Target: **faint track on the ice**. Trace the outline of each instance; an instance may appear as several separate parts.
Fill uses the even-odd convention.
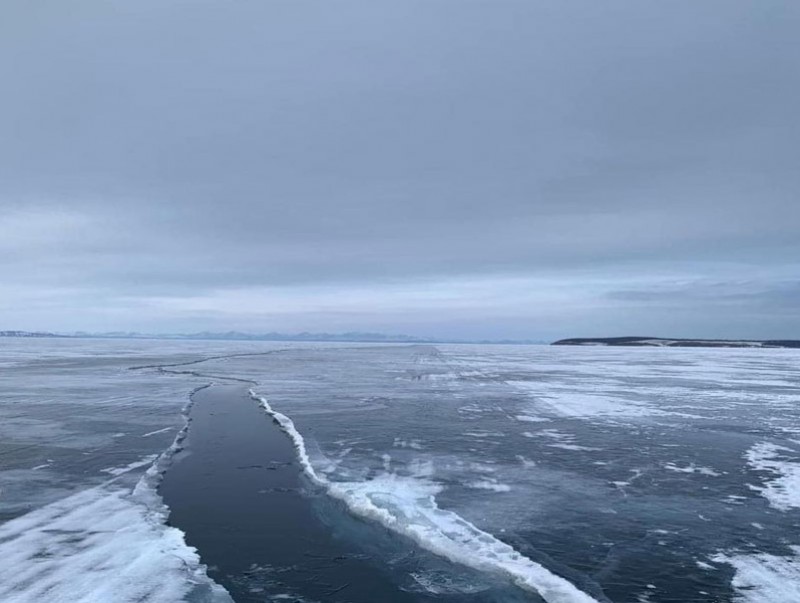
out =
[[[284,349],[272,350],[261,352],[239,353],[222,355],[210,356],[194,360],[176,363],[141,365],[128,367],[128,370],[145,370],[150,369],[155,370],[161,373],[179,375],[188,375],[200,378],[229,381],[252,385],[258,384],[255,380],[237,377],[218,375],[192,370],[172,370],[178,367],[183,367],[196,365],[215,360],[222,360],[234,358],[245,357],[264,356],[288,351],[292,348],[282,348]]]

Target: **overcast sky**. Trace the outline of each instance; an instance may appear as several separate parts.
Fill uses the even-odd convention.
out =
[[[540,0],[185,0],[5,0],[0,23],[0,329],[186,331],[235,329],[244,331],[367,330],[445,337],[542,338],[633,334],[716,337],[800,337],[800,4],[795,0],[546,1]]]

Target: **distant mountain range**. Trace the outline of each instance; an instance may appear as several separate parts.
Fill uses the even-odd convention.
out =
[[[609,338],[573,338],[556,341],[552,345],[603,346],[627,346],[650,347],[713,347],[736,348],[800,348],[800,340],[733,340],[711,339],[674,339],[651,337],[611,337]]]
[[[481,343],[529,345],[527,344],[542,344],[547,342],[534,340],[465,340],[421,337],[406,335],[396,335],[366,332],[350,332],[333,334],[327,333],[307,333],[289,334],[273,332],[261,334],[253,334],[234,331],[222,332],[202,332],[186,334],[151,334],[135,332],[85,332],[63,333],[15,331],[0,331],[0,337],[42,338],[47,337],[72,338],[127,339],[209,340],[254,341],[340,342],[391,343]]]
[[[237,331],[215,332],[204,331],[195,333],[177,334],[153,334],[134,332],[105,332],[99,333],[77,332],[69,336],[87,338],[124,339],[160,339],[183,340],[224,340],[247,341],[298,341],[321,342],[329,341],[336,342],[395,342],[424,343],[433,341],[429,339],[405,335],[388,335],[379,333],[359,332],[352,332],[332,334],[326,333],[307,333],[289,334],[274,332],[259,334],[246,333]]]
[[[34,332],[14,330],[8,330],[6,331],[0,331],[0,337],[10,337],[33,338],[69,337],[67,335],[62,335],[46,332]]]

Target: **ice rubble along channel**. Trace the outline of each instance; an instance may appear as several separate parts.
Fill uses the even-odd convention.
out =
[[[490,571],[504,575],[521,588],[538,593],[548,603],[600,603],[572,583],[522,555],[510,546],[476,527],[455,513],[439,508],[434,497],[441,489],[437,484],[416,478],[403,477],[388,473],[365,482],[345,482],[331,481],[317,473],[311,464],[304,440],[289,417],[273,409],[265,398],[250,390],[250,394],[292,439],[305,474],[331,496],[340,500],[356,515],[375,521],[415,542],[433,553],[480,571]]]

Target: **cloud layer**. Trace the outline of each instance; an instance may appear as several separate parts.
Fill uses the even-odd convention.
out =
[[[800,9],[795,2],[599,2],[362,1],[260,1],[12,2],[0,26],[0,216],[0,309],[8,328],[181,330],[238,328],[243,330],[372,329],[461,337],[547,337],[636,333],[676,336],[800,337],[800,169],[800,120],[796,108],[800,92]]]

